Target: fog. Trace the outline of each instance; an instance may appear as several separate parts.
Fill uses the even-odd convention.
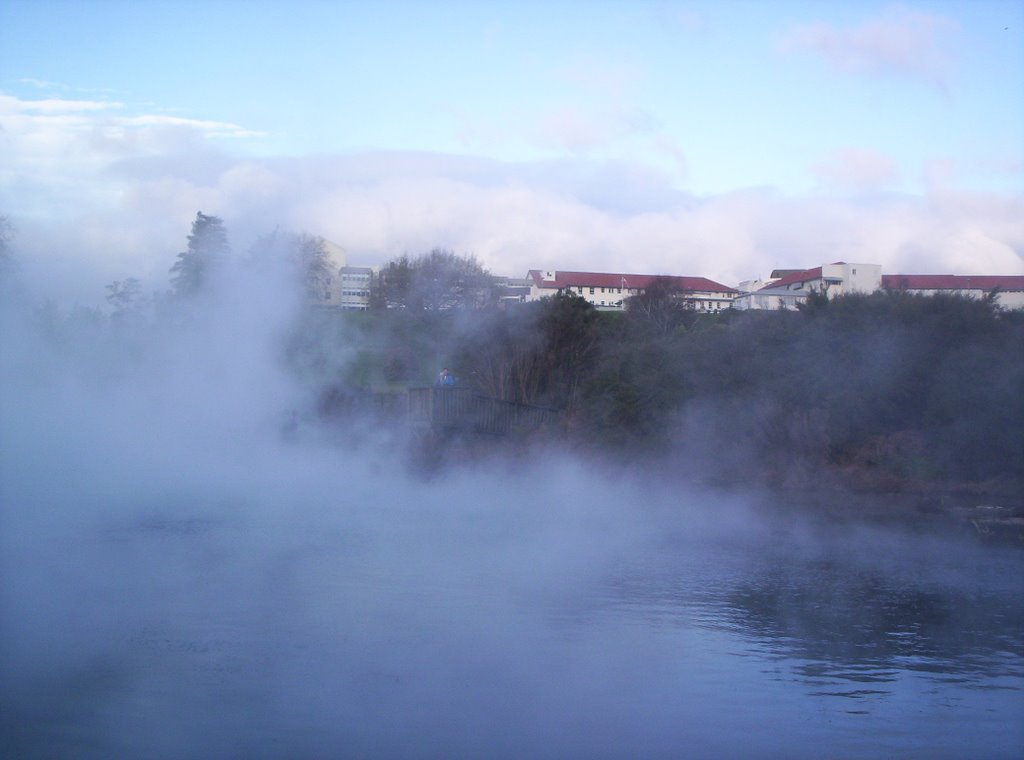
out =
[[[515,457],[453,462],[429,477],[409,464],[407,434],[351,418],[321,422],[313,413],[317,388],[288,364],[286,347],[302,308],[276,277],[242,269],[191,303],[116,321],[7,299],[3,312],[4,351],[0,363],[0,745],[10,757],[432,757],[815,756],[837,721],[843,753],[870,756],[875,748],[844,711],[807,718],[805,705],[778,699],[776,680],[763,675],[787,656],[854,658],[840,628],[864,621],[841,596],[867,583],[882,610],[895,594],[930,593],[952,642],[933,636],[932,662],[953,662],[961,645],[959,598],[996,623],[972,642],[973,651],[1020,653],[1020,611],[1004,607],[1021,589],[1019,556],[942,536],[875,527],[831,526],[779,507],[766,494],[710,491],[663,473],[601,469],[550,445]],[[780,641],[768,667],[758,654],[733,657],[737,633]],[[977,740],[975,732],[947,735],[939,713],[923,748]],[[702,624],[702,611],[724,600],[736,619]],[[823,608],[802,602],[824,578],[833,587]],[[872,708],[896,725],[903,719],[894,700]],[[1022,736],[1011,729],[992,757],[1021,747]],[[343,367],[349,358],[344,340],[331,349],[329,367]],[[767,584],[748,585],[762,567],[776,568]]]
[[[1022,270],[1022,203],[1016,197],[935,187],[923,196],[870,192],[791,196],[770,187],[751,187],[704,196],[676,189],[669,174],[645,164],[570,160],[515,164],[458,155],[409,152],[383,152],[301,158],[239,159],[208,151],[172,150],[158,159],[119,162],[97,177],[90,162],[84,175],[62,163],[51,177],[5,203],[2,210],[16,227],[19,246],[29,254],[23,264],[40,278],[60,274],[41,294],[88,303],[103,285],[130,272],[156,287],[175,248],[169,246],[199,209],[216,209],[233,227],[262,233],[275,224],[315,232],[345,247],[354,265],[380,265],[387,259],[441,245],[460,252],[473,252],[492,273],[521,278],[530,269],[643,272],[703,276],[730,286],[781,268],[809,268],[838,260],[879,263],[887,273],[1019,274]],[[56,184],[67,191],[56,216],[27,202],[38,193],[49,199]]]

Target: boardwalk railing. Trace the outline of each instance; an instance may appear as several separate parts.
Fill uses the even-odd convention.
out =
[[[425,387],[408,389],[408,412],[410,424],[420,429],[447,430],[501,435],[520,434],[557,426],[562,418],[559,411],[547,408],[500,400],[475,393],[470,388],[456,387]]]

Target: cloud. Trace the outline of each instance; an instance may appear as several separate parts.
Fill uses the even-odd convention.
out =
[[[244,250],[256,236],[278,227],[321,235],[345,247],[353,264],[380,264],[403,253],[419,253],[438,246],[476,255],[487,268],[498,274],[522,276],[530,267],[698,275],[731,285],[780,267],[812,267],[831,260],[877,262],[888,272],[1024,273],[1024,199],[980,193],[935,193],[922,197],[896,195],[788,197],[770,189],[754,189],[701,198],[678,192],[656,172],[636,170],[632,189],[625,187],[630,167],[602,166],[583,161],[520,165],[460,157],[378,154],[328,158],[230,161],[211,184],[176,176],[148,176],[126,183],[117,205],[46,226],[45,235],[30,227],[36,248],[49,247],[31,265],[56,298],[60,271],[99,300],[105,283],[128,276],[140,277],[149,291],[167,289],[167,270],[185,242],[189,221],[197,210],[224,216],[235,250]]]
[[[197,209],[224,217],[235,250],[244,250],[256,237],[278,227],[322,235],[346,248],[351,263],[374,265],[404,253],[418,253],[440,246],[475,255],[494,273],[521,276],[531,267],[699,275],[730,285],[780,267],[811,267],[837,259],[880,263],[887,272],[1023,273],[1024,264],[1024,199],[1021,195],[971,192],[955,183],[955,173],[920,196],[878,193],[897,177],[888,157],[866,149],[848,149],[824,158],[815,169],[827,194],[791,197],[766,187],[701,197],[680,190],[671,162],[654,165],[636,160],[607,160],[584,153],[570,159],[518,162],[427,152],[376,151],[334,156],[243,158],[219,150],[213,137],[236,127],[220,123],[115,114],[123,123],[114,123],[108,109],[74,110],[64,106],[33,115],[7,97],[0,138],[0,212],[10,216],[18,232],[14,242],[40,292],[54,298],[102,303],[104,284],[130,276],[142,278],[147,291],[168,288],[167,274]],[[682,146],[667,138],[658,143],[664,154],[685,161]]]
[[[12,213],[19,210],[31,214],[42,214],[57,208],[77,207],[83,214],[110,202],[110,194],[117,195],[123,191],[118,174],[124,174],[122,163],[166,161],[169,175],[201,163],[215,163],[216,152],[209,141],[218,138],[247,138],[255,134],[237,125],[224,122],[183,118],[157,114],[130,114],[123,103],[101,100],[81,100],[59,99],[26,100],[0,93],[0,186],[9,188],[10,200],[0,193],[0,202]]]
[[[979,179],[1004,183],[1012,183],[1017,187],[1024,176],[1024,155],[1017,153],[993,153],[969,159],[957,159],[950,156],[940,156],[932,157],[925,161],[922,171],[922,177],[927,186],[935,190],[947,190]]]
[[[180,140],[232,137],[251,137],[259,134],[240,126],[225,122],[184,118],[157,114],[121,114],[126,108],[124,103],[110,101],[57,99],[25,100],[0,93],[0,124],[5,140],[5,157],[13,164],[40,158],[40,150],[65,161],[81,162],[91,166],[96,162],[96,152],[110,151],[120,143],[131,142],[128,152],[138,152],[139,148],[149,146],[152,152],[164,154],[169,153],[168,134]],[[79,144],[84,138],[86,145]]]
[[[19,83],[25,84],[40,89],[59,89],[63,87],[59,83],[33,78],[20,78]]]
[[[574,106],[560,106],[538,116],[534,132],[536,142],[544,147],[568,152],[574,155],[580,155],[609,146],[612,142],[622,138],[652,133],[656,125],[654,117],[644,110],[624,107],[608,109],[593,109]]]
[[[245,137],[262,136],[264,133],[246,129],[233,123],[216,121],[192,119],[162,115],[147,114],[139,116],[121,119],[117,121],[119,125],[130,128],[141,127],[166,127],[185,128],[198,131],[206,137]]]
[[[890,186],[898,180],[898,172],[894,161],[889,156],[873,150],[858,148],[845,148],[834,153],[812,166],[812,172],[823,187],[857,191],[876,190]]]
[[[634,91],[642,77],[640,69],[635,64],[623,63],[614,64],[604,59],[585,58],[573,61],[555,72],[555,77],[592,95],[603,99],[624,100]]]
[[[947,17],[915,11],[898,6],[889,9],[876,18],[868,20],[855,27],[840,28],[828,22],[818,22],[795,27],[783,40],[783,50],[811,53],[820,57],[833,67],[846,73],[904,77],[922,80],[942,87],[946,85],[953,57],[946,38],[959,27],[955,21]]]
[[[119,109],[124,107],[124,103],[105,101],[60,99],[56,98],[36,100],[24,100],[14,97],[0,94],[0,117],[10,117],[17,114],[63,114],[100,111]]]

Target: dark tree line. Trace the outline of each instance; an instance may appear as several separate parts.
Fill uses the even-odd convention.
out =
[[[895,482],[1024,478],[1024,313],[1000,310],[993,300],[890,292],[811,299],[798,311],[697,313],[687,308],[667,281],[627,301],[624,312],[599,312],[582,298],[568,295],[502,308],[496,299],[494,280],[475,259],[437,249],[416,257],[403,256],[387,264],[372,292],[374,309],[367,314],[320,314],[297,325],[287,352],[299,376],[345,396],[430,383],[442,365],[451,367],[461,384],[489,397],[564,410],[566,442],[621,458],[660,459],[736,480],[800,471],[807,477],[843,471]],[[250,266],[281,266],[301,292],[312,297],[324,291],[332,275],[322,239],[276,232],[260,238],[247,254]],[[186,246],[171,270],[175,294],[183,298],[205,289],[230,251],[221,219],[198,213]],[[139,298],[139,283],[131,278],[108,285],[108,299],[116,313],[129,311]]]
[[[1024,314],[1000,311],[991,300],[881,292],[814,301],[800,312],[749,312],[697,317],[687,328],[668,334],[636,324],[635,313],[608,325],[580,404],[592,437],[632,451],[681,450],[708,469],[752,467],[783,473],[798,467],[811,474],[837,468],[893,480],[1024,478]]]
[[[674,466],[737,481],[788,476],[796,471],[811,479],[845,472],[890,484],[944,480],[1024,479],[1024,314],[999,310],[990,300],[884,292],[814,301],[799,312],[727,312],[706,316],[680,307],[670,292],[627,304],[626,313],[597,311],[582,298],[566,295],[504,309],[435,312],[428,320],[401,310],[380,311],[363,322],[398,381],[428,384],[440,366],[451,366],[462,384],[494,398],[563,409],[569,422],[564,434],[570,444],[615,455],[618,460],[671,461]],[[363,363],[363,384],[374,386],[373,361]]]

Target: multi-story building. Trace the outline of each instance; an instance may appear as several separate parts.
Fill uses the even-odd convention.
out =
[[[662,276],[646,274],[605,273],[571,271],[552,271],[530,270],[527,277],[530,285],[528,300],[533,301],[558,293],[572,293],[582,297],[599,309],[608,310],[623,310],[627,298],[641,294],[656,280],[666,281],[676,288],[681,299],[694,310],[702,312],[718,312],[729,307],[737,293],[735,289],[702,277],[674,276]]]
[[[892,275],[882,275],[880,265],[838,262],[811,269],[795,271],[775,272],[766,283],[756,282],[741,283],[740,292],[734,301],[734,308],[771,310],[778,309],[792,309],[805,302],[809,293],[821,293],[830,297],[851,293],[870,293],[879,290],[900,290],[927,295],[939,293],[954,293],[971,297],[981,297],[994,292],[998,304],[1006,308],[1024,308],[1024,276]]]
[[[737,309],[791,309],[804,302],[810,293],[821,293],[831,297],[851,293],[870,293],[880,288],[882,279],[881,266],[874,264],[836,262],[807,270],[773,272],[773,277],[760,288],[743,289],[734,301],[733,307]]]
[[[360,267],[342,266],[335,277],[334,282],[334,305],[343,310],[368,310],[370,303],[370,295],[371,285],[374,275],[373,269],[369,267]]]

